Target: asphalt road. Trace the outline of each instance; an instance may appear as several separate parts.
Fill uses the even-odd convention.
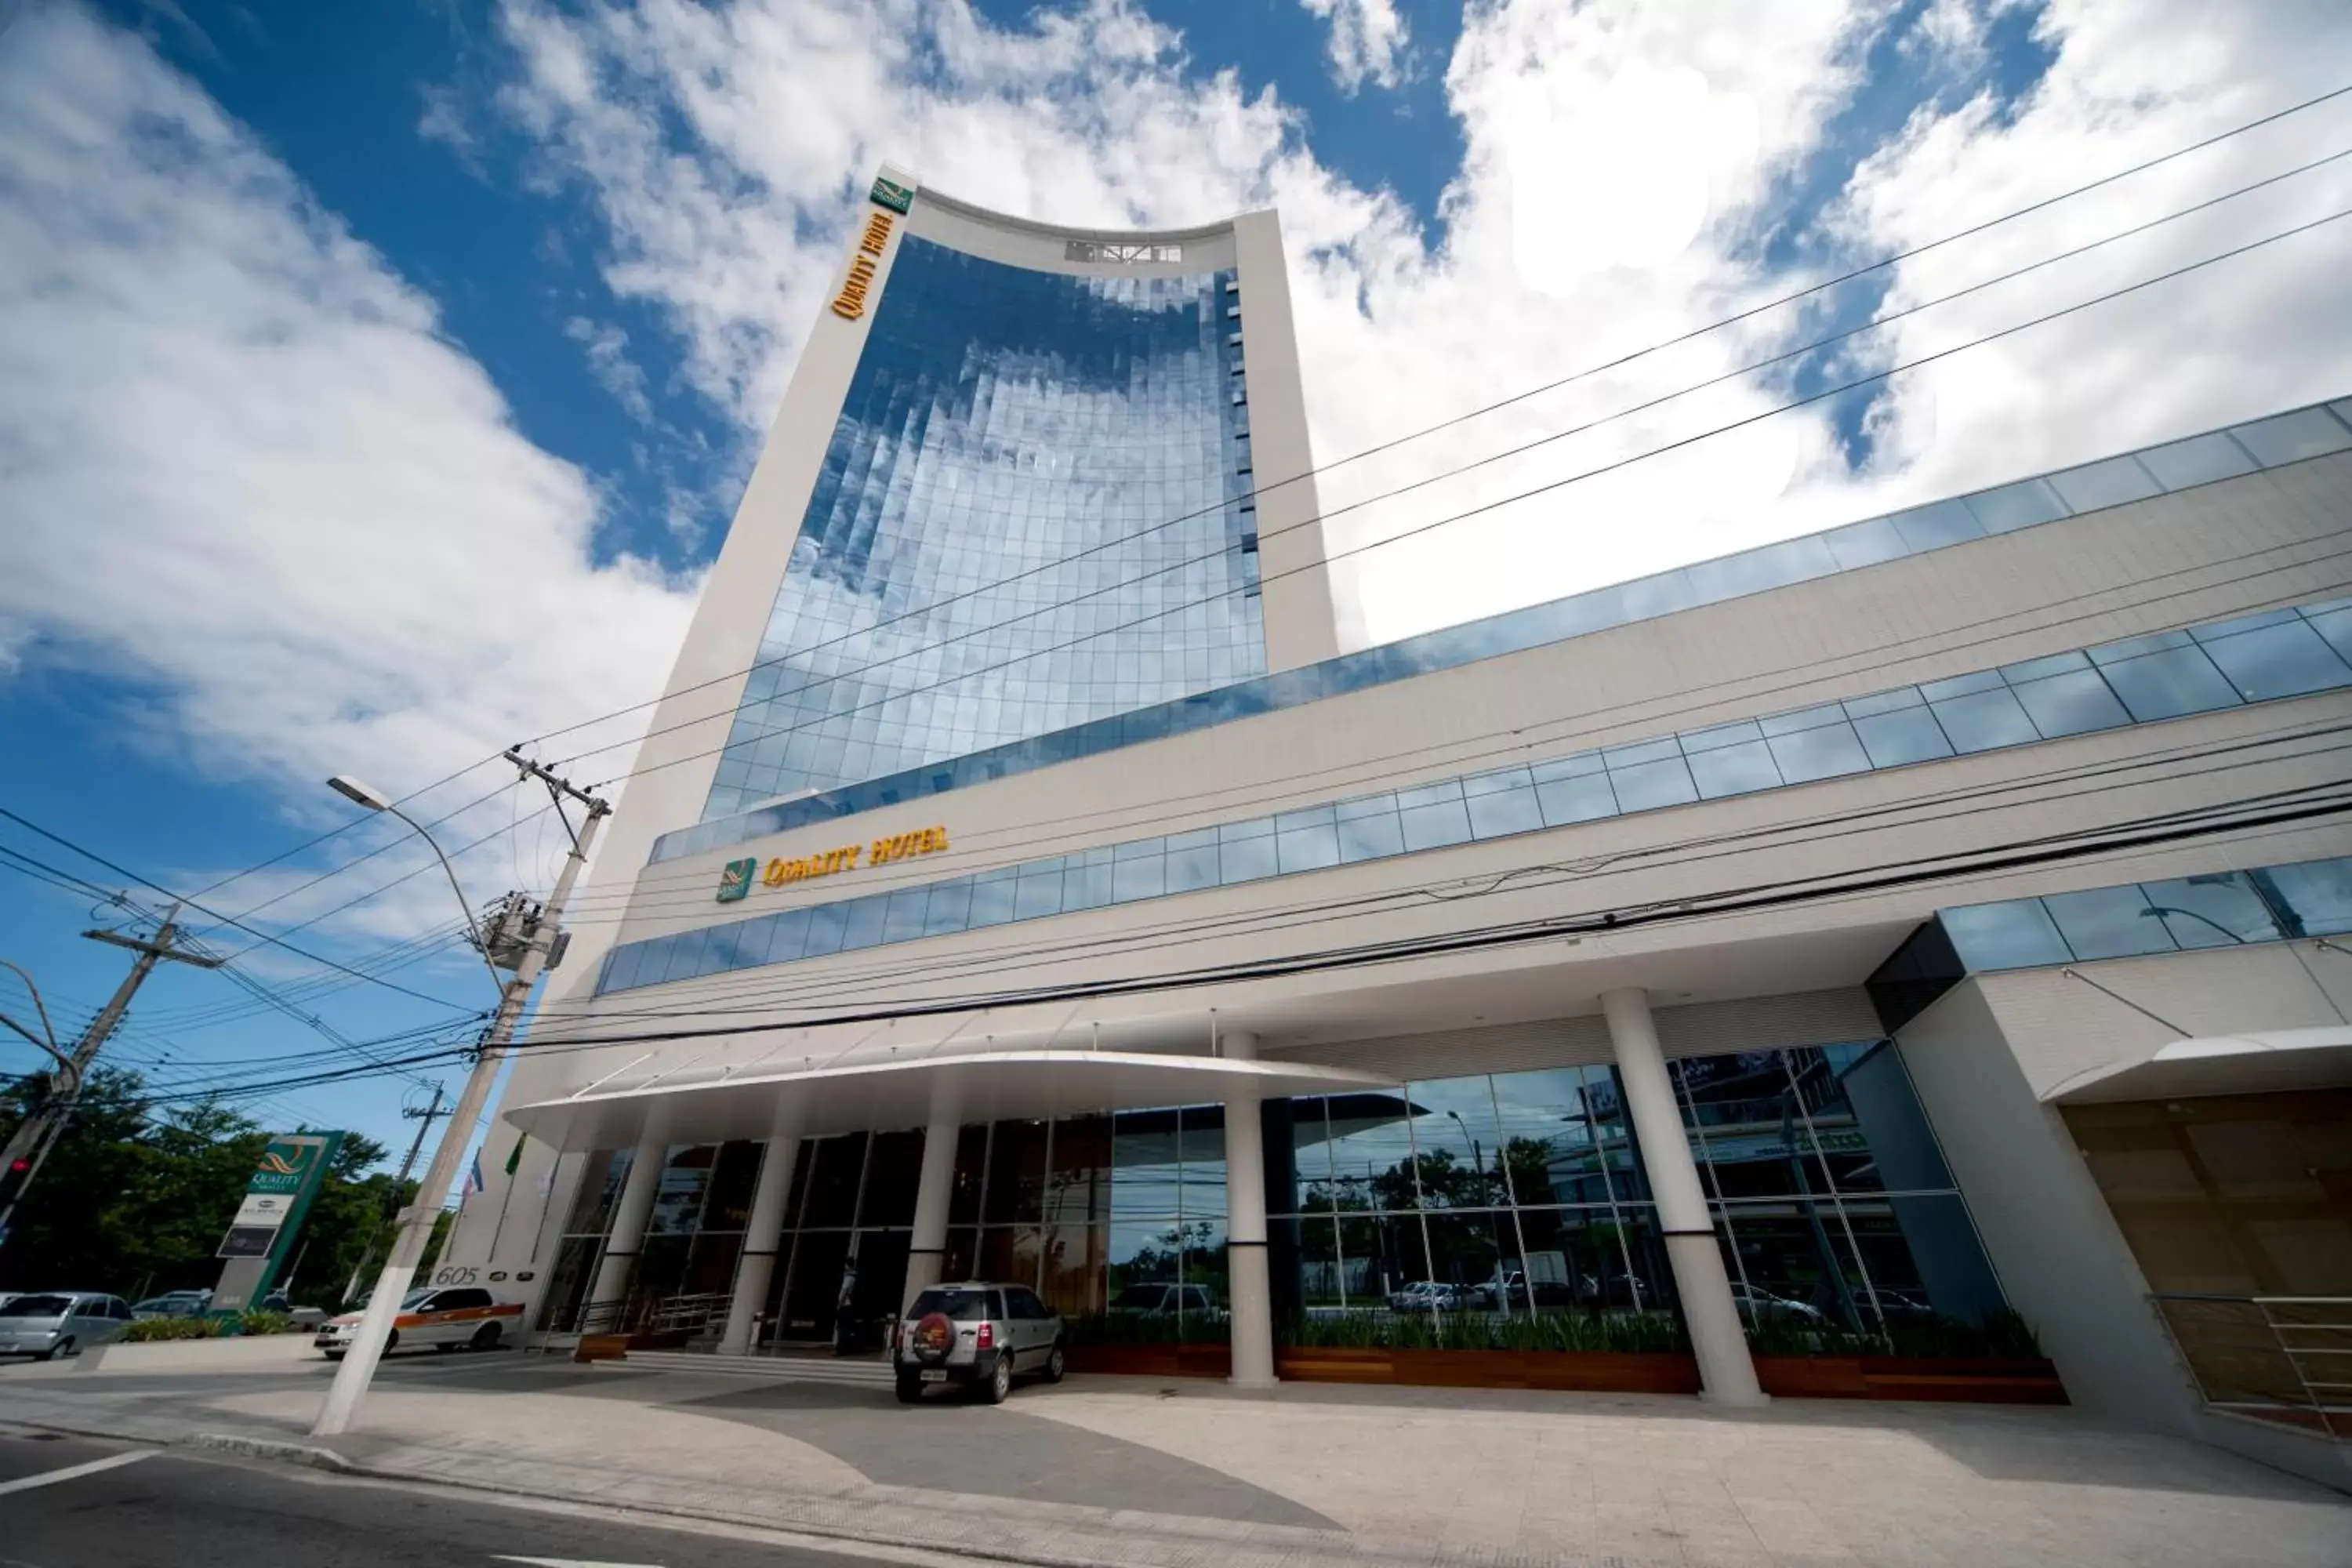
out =
[[[513,1568],[514,1564],[642,1565],[672,1568],[870,1568],[877,1554],[812,1549],[770,1540],[637,1526],[591,1514],[545,1512],[434,1490],[385,1486],[112,1443],[0,1433],[0,1568],[248,1568],[261,1563],[289,1568]],[[897,1562],[953,1561],[891,1552]]]

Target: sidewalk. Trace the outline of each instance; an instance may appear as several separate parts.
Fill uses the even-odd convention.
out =
[[[2339,1565],[2352,1560],[2352,1500],[2197,1444],[2111,1426],[2067,1409],[1779,1402],[1761,1413],[1727,1413],[1673,1398],[1295,1385],[1248,1395],[1213,1384],[1077,1377],[1058,1387],[1022,1387],[1007,1405],[897,1406],[888,1389],[835,1377],[772,1378],[504,1356],[398,1357],[381,1374],[362,1430],[331,1445],[360,1472],[1037,1563],[1151,1568],[1505,1563],[1605,1568],[2003,1568],[2059,1563]],[[0,1421],[166,1443],[209,1432],[299,1443],[326,1386],[326,1366],[293,1347],[247,1345],[214,1357],[195,1346],[116,1347],[87,1371],[19,1365],[0,1372]]]

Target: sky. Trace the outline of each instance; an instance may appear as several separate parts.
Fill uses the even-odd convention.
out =
[[[2352,6],[2342,0],[1069,0],[1040,5],[941,0],[453,0],[360,7],[285,0],[0,0],[0,955],[33,973],[61,1035],[101,1005],[130,955],[81,936],[191,894],[190,926],[227,970],[159,972],[106,1054],[182,1096],[465,1038],[495,996],[436,865],[384,817],[363,820],[322,781],[350,772],[404,798],[452,849],[469,901],[551,882],[565,835],[496,753],[515,742],[622,796],[637,713],[592,721],[656,694],[878,163],[980,205],[1062,224],[1177,227],[1270,205],[1280,211],[1345,646],[1356,647],[2352,390],[2352,219],[2102,303],[2093,297],[2352,206],[2352,157],[1946,302],[1946,296],[2352,146],[2348,95],[1783,307],[1759,307],[2351,83]],[[256,1116],[404,1140],[440,1067],[244,1096]],[[1567,384],[1360,461],[1352,455],[1569,377]],[[0,1014],[31,1019],[23,986],[0,970]],[[31,1068],[38,1053],[0,1035],[0,1070]],[[1978,347],[1972,340],[2077,304],[2083,309]]]

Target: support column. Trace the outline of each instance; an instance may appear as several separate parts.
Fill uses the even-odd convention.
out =
[[[1657,1212],[1685,1321],[1698,1363],[1704,1399],[1728,1405],[1758,1405],[1765,1403],[1744,1334],[1644,991],[1628,987],[1601,994],[1631,1120]]]
[[[1265,1194],[1263,1138],[1258,1089],[1254,1083],[1230,1089],[1225,1104],[1225,1172],[1228,1214],[1227,1229],[1233,1385],[1246,1388],[1272,1387],[1276,1383]],[[1257,1038],[1254,1034],[1235,1032],[1223,1036],[1223,1055],[1239,1060],[1257,1060]]]
[[[742,1355],[751,1350],[755,1321],[764,1304],[781,1240],[785,1205],[798,1150],[801,1110],[797,1100],[782,1099],[777,1104],[755,1185],[719,1354]]]
[[[631,1161],[588,1302],[589,1310],[626,1300],[634,1268],[667,1159],[669,1106],[658,1099],[649,1107],[639,1143]]]
[[[954,1084],[943,1077],[934,1088],[930,1121],[926,1130],[912,1222],[900,1316],[904,1317],[919,1292],[940,1282],[949,1224],[954,1165],[961,1132],[961,1100]]]

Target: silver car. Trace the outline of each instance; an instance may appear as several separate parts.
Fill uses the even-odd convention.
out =
[[[918,1294],[891,1337],[897,1396],[901,1403],[917,1403],[929,1384],[958,1386],[976,1393],[990,1404],[1001,1404],[1009,1396],[1015,1375],[1036,1374],[1050,1383],[1059,1383],[1066,1372],[1066,1340],[1062,1319],[1027,1287],[1003,1283],[966,1282],[932,1287]]]
[[[118,1297],[89,1292],[37,1292],[16,1296],[0,1313],[0,1354],[29,1355],[41,1362],[72,1354],[118,1339],[134,1318],[131,1307]]]

